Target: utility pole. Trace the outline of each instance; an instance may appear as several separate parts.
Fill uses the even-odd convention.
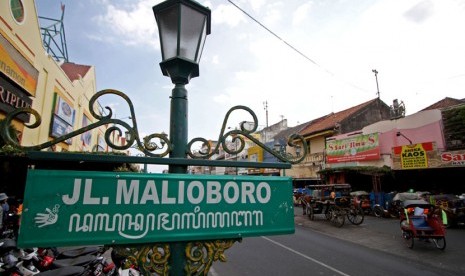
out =
[[[268,124],[268,104],[266,100],[264,103],[263,101],[264,107],[265,112],[266,110],[266,127],[270,126]]]
[[[380,98],[380,94],[378,82],[377,76],[378,72],[376,69],[372,69],[372,71],[375,75],[376,82],[377,88],[377,97]]]

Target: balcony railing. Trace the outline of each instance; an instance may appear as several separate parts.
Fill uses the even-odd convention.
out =
[[[301,165],[305,166],[306,165],[316,165],[320,164],[324,162],[324,153],[322,152],[317,152],[319,153],[314,153],[308,154],[304,160],[301,164]]]

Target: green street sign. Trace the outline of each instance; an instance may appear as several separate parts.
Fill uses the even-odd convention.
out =
[[[110,172],[39,170],[29,170],[27,180],[18,244],[21,248],[32,247],[148,243],[214,239],[237,238],[251,236],[286,234],[294,233],[294,214],[292,198],[292,186],[290,177],[265,177],[168,174],[151,174]]]

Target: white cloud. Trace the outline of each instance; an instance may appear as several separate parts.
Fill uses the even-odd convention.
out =
[[[293,20],[292,22],[293,26],[297,26],[301,24],[309,15],[312,5],[311,1],[298,7],[296,11],[294,11],[293,16]]]
[[[405,102],[408,115],[445,97],[463,98],[465,83],[465,56],[462,51],[465,47],[465,2],[452,0],[406,0],[398,1],[386,0],[370,1],[234,0],[238,5],[291,45],[317,63],[317,66],[264,29],[227,1],[208,1],[202,3],[212,8],[212,34],[208,37],[200,66],[201,76],[188,84],[191,123],[188,128],[198,136],[215,139],[223,116],[231,106],[240,104],[250,107],[258,115],[260,126],[265,123],[264,101],[268,102],[270,124],[277,123],[283,114],[290,125],[302,123],[332,112],[337,112],[376,97],[376,81],[371,69],[377,69],[381,98],[389,105],[395,97]],[[152,7],[157,1],[113,0],[106,2],[104,13],[98,10],[100,25],[84,31],[87,36],[104,41],[137,43],[145,47],[159,47]],[[143,99],[145,108],[138,109],[136,113],[156,116],[146,123],[147,128],[154,128],[153,122],[157,122],[156,129],[166,130],[159,122],[169,123],[165,113],[169,108],[167,96],[173,87],[169,79],[145,70],[138,71],[138,65],[131,69],[137,71],[137,79],[121,84],[124,79],[117,75],[107,83],[97,82],[104,87],[134,87],[134,96]],[[121,56],[131,57],[135,50],[122,47]],[[102,56],[99,65],[102,71],[108,70],[105,66],[106,60],[114,57]],[[149,100],[143,93],[161,90]],[[76,6],[87,5],[89,1],[69,1]],[[154,84],[141,90],[140,85],[154,80]],[[82,21],[66,27],[78,29]],[[124,113],[119,105],[118,116]],[[154,71],[158,69],[154,61]]]
[[[243,3],[250,3],[251,6],[254,11],[258,11],[263,8],[263,7],[266,2],[265,0],[249,0],[247,1],[243,1]]]
[[[118,42],[128,45],[137,45],[139,46],[148,45],[156,49],[159,48],[158,36],[155,19],[153,13],[152,8],[156,3],[152,0],[143,0],[129,6],[118,6],[108,3],[105,8],[106,9],[104,15],[96,17],[97,22],[106,29],[110,29],[113,33],[105,34],[111,37],[115,35],[119,36]]]
[[[231,27],[235,27],[236,26],[242,22],[243,24],[245,21],[245,19],[243,15],[238,9],[231,5],[220,5],[212,11],[212,24],[225,24]]]
[[[220,63],[219,58],[219,56],[218,55],[214,55],[212,58],[211,63],[214,64],[219,64]]]

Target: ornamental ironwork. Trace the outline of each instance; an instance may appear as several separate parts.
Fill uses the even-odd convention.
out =
[[[117,150],[127,150],[130,148],[136,148],[140,151],[147,157],[164,157],[170,153],[172,149],[172,144],[165,133],[156,133],[150,134],[144,137],[140,136],[133,104],[127,95],[117,90],[107,89],[98,92],[92,96],[89,102],[89,111],[96,121],[82,128],[73,131],[69,133],[38,145],[30,146],[24,146],[20,145],[16,138],[11,136],[7,128],[17,116],[26,114],[31,116],[32,123],[24,126],[33,129],[39,127],[42,122],[41,116],[36,110],[29,108],[19,108],[9,113],[5,119],[5,126],[0,132],[5,141],[9,144],[19,149],[26,151],[37,151],[45,149],[91,130],[104,126],[110,126],[105,130],[104,137],[105,141],[110,148]],[[268,147],[258,139],[253,136],[253,133],[257,131],[258,125],[258,120],[256,114],[249,108],[245,106],[234,106],[227,112],[222,125],[218,139],[218,143],[213,148],[206,138],[197,137],[192,139],[187,145],[187,155],[192,159],[209,159],[215,154],[219,152],[220,146],[227,154],[239,154],[244,150],[246,143],[246,139],[251,141],[264,150],[275,156],[279,161],[293,164],[299,163],[305,159],[308,149],[305,139],[301,135],[295,134],[291,135],[288,139],[287,145],[292,148],[301,148],[303,153],[293,155],[288,150],[285,154],[281,151],[278,151]],[[109,107],[105,107],[106,114],[95,108],[100,97],[111,94],[121,97],[126,102],[130,112],[129,118],[130,124],[123,119],[113,118],[114,111]],[[253,121],[243,121],[240,125],[240,129],[226,131],[228,120],[233,112],[241,110],[247,112]],[[125,143],[121,145],[114,142],[112,138],[115,135],[126,137]],[[192,148],[199,142],[203,145],[202,150],[196,151]],[[228,139],[232,139],[232,143],[227,143]],[[236,145],[231,148],[231,144]],[[232,163],[236,161],[229,161]]]

